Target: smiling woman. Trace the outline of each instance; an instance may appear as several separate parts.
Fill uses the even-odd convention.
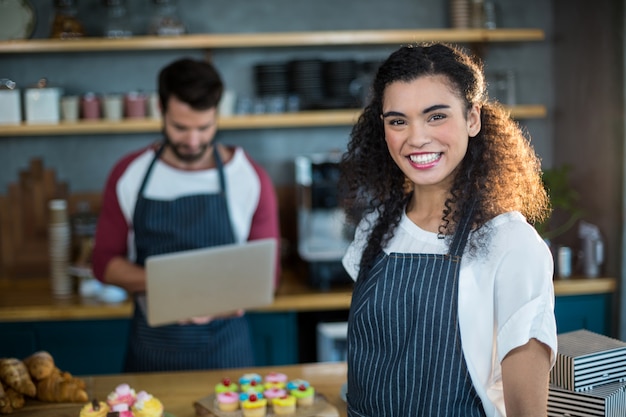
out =
[[[355,283],[348,326],[348,412],[349,416],[398,415],[454,415],[471,416],[546,415],[549,371],[554,362],[556,349],[556,329],[552,283],[553,269],[551,252],[529,222],[547,214],[547,197],[541,181],[539,160],[522,131],[500,104],[488,101],[481,65],[460,49],[445,44],[426,44],[399,48],[380,67],[373,82],[371,98],[352,131],[347,153],[341,162],[342,174],[340,185],[345,208],[357,226],[355,237],[342,262]]]

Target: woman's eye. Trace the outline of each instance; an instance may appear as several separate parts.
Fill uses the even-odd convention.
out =
[[[392,119],[387,123],[392,126],[397,126],[405,124],[404,120],[400,119]]]
[[[436,121],[441,120],[446,118],[447,117],[443,114],[432,114],[434,115],[430,116],[428,120],[431,121]]]

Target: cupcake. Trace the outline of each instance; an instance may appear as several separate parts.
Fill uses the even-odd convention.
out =
[[[262,417],[266,416],[267,408],[267,400],[262,395],[258,395],[254,394],[247,395],[247,398],[241,401],[241,406],[244,417]]]
[[[222,381],[215,386],[215,393],[232,392],[237,392],[239,388],[237,384],[232,382],[229,378],[223,378]]]
[[[264,385],[260,382],[256,380],[252,380],[248,382],[250,383],[242,384],[240,388],[242,392],[253,392],[262,393],[265,389]]]
[[[115,413],[117,417],[134,417],[133,413],[130,409],[129,405],[125,403],[120,403],[113,405],[110,412]]]
[[[301,379],[296,379],[289,381],[287,384],[287,390],[290,391],[296,389],[298,389],[298,387],[303,386],[307,387],[310,385],[308,381]]]
[[[130,388],[129,384],[119,384],[115,389],[115,390],[108,395],[107,400],[108,405],[112,408],[117,404],[127,404],[130,408],[134,403],[136,398],[136,394],[134,389]]]
[[[285,389],[281,388],[271,388],[267,389],[267,387],[263,393],[263,396],[268,400],[268,404],[271,405],[274,398],[278,398],[287,395],[287,391]]]
[[[264,382],[266,389],[271,388],[284,388],[286,385],[288,379],[286,374],[282,373],[271,372],[265,376]]]
[[[94,399],[92,402],[84,405],[80,412],[79,417],[105,417],[110,410],[109,406],[105,402]]]
[[[307,384],[303,384],[299,385],[296,389],[291,389],[290,394],[296,398],[297,404],[299,406],[309,406],[313,404],[314,396],[315,392],[314,388]]]
[[[296,398],[291,395],[283,395],[285,396],[274,398],[272,400],[272,405],[275,415],[290,415],[295,413],[296,409]]]
[[[241,385],[245,385],[249,384],[253,381],[255,381],[257,385],[262,383],[262,379],[260,375],[255,373],[249,373],[242,375],[239,380],[239,384]]]
[[[217,394],[216,399],[219,410],[228,412],[237,410],[239,407],[239,396],[236,392],[228,391],[224,391],[226,392],[221,392]]]
[[[141,391],[136,395],[136,400],[134,404],[131,409],[135,417],[162,417],[164,409],[163,405],[160,400],[145,391]]]

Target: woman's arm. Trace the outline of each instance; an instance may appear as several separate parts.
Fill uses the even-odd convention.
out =
[[[502,375],[504,398],[507,417],[545,417],[547,413],[549,374],[551,367],[551,349],[546,345],[533,338],[527,343],[509,352],[502,361]]]

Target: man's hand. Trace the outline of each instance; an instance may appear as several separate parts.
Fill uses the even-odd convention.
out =
[[[244,313],[244,310],[236,310],[236,311],[213,316],[198,316],[192,317],[188,319],[178,321],[178,324],[185,325],[190,324],[201,325],[206,324],[214,320],[221,319],[226,319],[231,318],[242,317]]]

